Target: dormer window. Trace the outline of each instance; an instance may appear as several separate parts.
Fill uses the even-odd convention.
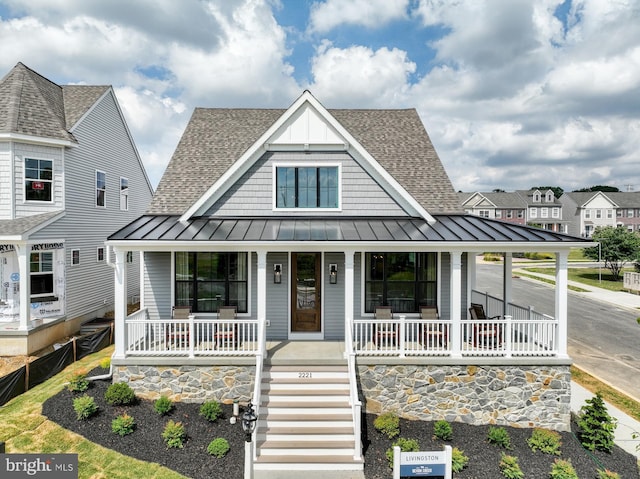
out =
[[[275,205],[277,209],[335,209],[339,208],[339,166],[318,167],[304,166],[276,166],[275,192],[276,196]]]
[[[48,160],[25,158],[25,199],[28,201],[35,201],[52,202],[53,165],[53,160]]]
[[[546,192],[546,197],[545,201],[548,203],[550,203],[554,201],[554,195],[552,191],[550,190]]]
[[[533,194],[533,202],[536,203],[540,203],[541,201],[541,194],[539,191],[535,191]]]

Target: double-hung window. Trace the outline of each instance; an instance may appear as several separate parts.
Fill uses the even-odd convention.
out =
[[[366,263],[365,282],[365,310],[370,313],[375,311],[376,306],[390,306],[395,313],[417,313],[420,306],[437,306],[437,253],[415,253],[395,252],[393,253],[367,253],[365,259]]]
[[[339,170],[338,166],[313,167],[309,166],[276,166],[275,183],[276,198],[275,202],[276,208],[292,208],[311,209],[320,208],[335,209],[339,208]]]
[[[36,298],[48,296],[52,296],[54,293],[53,252],[36,252],[30,254],[30,277],[31,297]]]
[[[106,203],[106,173],[101,171],[96,171],[96,205],[98,207],[105,207]]]
[[[175,257],[175,306],[190,306],[193,312],[217,312],[221,306],[236,306],[238,312],[247,312],[248,294],[248,258],[246,253],[226,252],[176,252]]]
[[[129,192],[128,179],[121,176],[120,181],[120,210],[124,211],[128,211],[129,207]]]
[[[52,201],[53,165],[53,160],[48,160],[25,158],[25,199],[28,201]]]

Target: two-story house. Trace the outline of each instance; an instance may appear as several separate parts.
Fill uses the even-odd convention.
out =
[[[562,198],[569,222],[569,234],[578,235],[590,238],[597,227],[622,227],[630,231],[640,232],[640,192],[575,192],[565,193]]]
[[[109,234],[138,217],[151,201],[152,189],[113,90],[110,86],[57,85],[19,62],[0,82],[0,348],[3,354],[29,354],[77,331],[82,322],[101,315],[113,306],[113,269],[108,263],[104,242]],[[129,264],[127,299],[139,296],[139,257],[131,253],[126,257]]]
[[[459,421],[568,429],[570,417],[570,359],[567,353],[567,258],[571,247],[591,246],[592,242],[551,231],[466,214],[416,111],[327,109],[307,90],[288,109],[195,109],[146,213],[109,237],[107,244],[115,252],[116,336],[112,380],[128,382],[140,396],[156,398],[163,394],[180,401],[251,401],[259,418],[252,442],[255,469],[362,469],[361,406],[372,412],[393,411],[413,419]],[[511,303],[511,260],[513,252],[546,251],[556,254],[556,298],[553,318]],[[503,298],[493,298],[475,284],[476,256],[486,251],[504,254]],[[142,252],[143,285],[140,311],[126,316],[127,251]]]
[[[459,192],[458,194],[463,208],[466,213],[486,218],[497,219],[515,224],[526,225],[527,211],[527,204],[520,195],[514,192],[479,192],[467,193]]]
[[[531,226],[536,226],[547,230],[565,233],[567,232],[567,226],[563,220],[562,209],[562,204],[559,198],[556,198],[553,190],[549,189],[545,190],[534,189],[530,190],[517,190],[516,193],[526,202],[527,214],[527,224]]]

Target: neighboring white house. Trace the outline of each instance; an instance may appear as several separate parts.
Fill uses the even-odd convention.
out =
[[[139,395],[155,399],[163,393],[178,401],[253,401],[260,418],[253,438],[256,469],[361,469],[360,397],[369,412],[394,411],[411,418],[568,429],[570,418],[570,362],[567,352],[567,260],[570,247],[592,246],[590,241],[549,231],[464,214],[460,201],[415,110],[328,110],[306,90],[288,109],[195,109],[146,213],[109,237],[107,244],[115,253],[116,346],[112,360],[115,381],[127,381]],[[511,303],[511,254],[530,251],[556,253],[556,292],[553,318]],[[486,252],[501,252],[505,258],[502,299],[486,295],[475,282],[476,255]],[[127,251],[142,252],[144,281],[140,312],[126,316]],[[472,303],[480,304],[491,319],[482,319]],[[182,316],[171,313],[185,309],[191,314]]]
[[[59,86],[19,62],[0,82],[0,346],[3,354],[29,354],[77,331],[82,322],[103,314],[113,307],[113,270],[107,261],[105,242],[108,235],[139,216],[147,208],[152,196],[152,189],[112,88],[108,86]],[[139,296],[139,255],[129,254],[127,300]]]
[[[561,199],[563,203],[566,217],[569,221],[569,233],[577,236],[590,237],[597,227],[623,227],[629,231],[640,232],[640,192],[576,192],[564,193]]]

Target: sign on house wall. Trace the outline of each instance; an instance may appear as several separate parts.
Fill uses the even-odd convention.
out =
[[[42,243],[31,245],[31,252],[47,252],[52,254],[53,261],[52,265],[53,269],[52,274],[53,294],[38,301],[35,297],[30,304],[31,311],[30,315],[31,319],[41,319],[65,315],[65,254],[64,243],[57,242],[55,243]],[[0,245],[0,321],[8,322],[19,320],[20,308],[20,274],[17,253],[13,245]]]

